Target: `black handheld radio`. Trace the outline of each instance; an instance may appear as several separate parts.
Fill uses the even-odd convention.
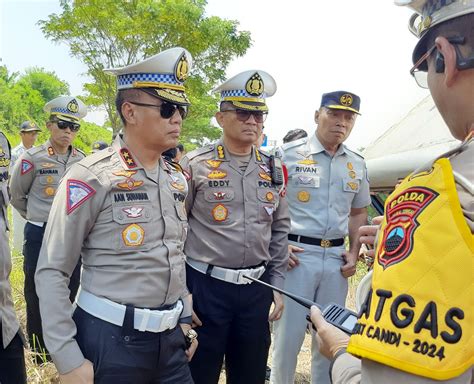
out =
[[[244,275],[243,277],[247,279],[266,286],[292,299],[301,305],[309,309],[314,305],[321,309],[323,316],[327,322],[340,329],[349,335],[353,334],[353,330],[358,318],[356,313],[353,312],[346,308],[334,303],[329,303],[323,310],[320,305],[300,296],[291,293],[278,288],[262,281],[249,276]],[[307,317],[308,321],[310,321],[309,315]]]

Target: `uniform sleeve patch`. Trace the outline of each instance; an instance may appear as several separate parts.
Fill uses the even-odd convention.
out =
[[[67,182],[67,213],[68,215],[81,205],[96,193],[94,189],[87,184],[81,181],[77,180],[69,179]]]
[[[23,159],[21,163],[21,175],[24,175],[28,173],[34,168],[33,164],[29,161],[25,159]]]

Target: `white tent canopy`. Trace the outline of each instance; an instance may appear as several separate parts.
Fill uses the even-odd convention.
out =
[[[399,122],[391,127],[365,149],[363,153],[367,163],[371,189],[375,190],[392,189],[398,178],[403,178],[417,168],[458,145],[459,141],[452,137],[446,125],[435,106],[431,96],[427,96],[417,105]]]

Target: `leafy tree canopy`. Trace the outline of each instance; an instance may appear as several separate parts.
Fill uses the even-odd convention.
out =
[[[19,127],[24,120],[34,120],[43,131],[39,135],[37,143],[41,143],[47,140],[49,135],[45,124],[48,116],[43,110],[44,105],[49,101],[61,95],[69,94],[69,87],[67,83],[59,79],[54,73],[48,72],[41,68],[28,68],[23,75],[9,72],[6,66],[0,66],[0,128],[7,136],[12,146],[16,146],[20,142]],[[74,145],[88,153],[90,152],[92,143],[97,140],[111,141],[112,132],[95,124],[82,121],[79,133],[75,140]]]
[[[115,78],[102,72],[104,68],[125,66],[139,61],[171,47],[182,46],[190,51],[194,60],[194,69],[186,84],[188,93],[193,104],[188,119],[184,122],[182,141],[188,144],[200,145],[207,139],[216,139],[220,134],[220,130],[210,124],[211,119],[216,109],[216,98],[208,94],[218,81],[223,80],[226,67],[234,57],[243,55],[251,44],[250,32],[238,30],[238,22],[205,15],[206,0],[61,0],[62,14],[51,14],[47,19],[39,22],[45,36],[56,42],[68,44],[72,55],[86,64],[88,68],[88,75],[94,79],[94,83],[83,86],[88,95],[85,101],[91,105],[104,105],[111,126],[116,133],[120,128],[120,122],[115,110],[114,102],[116,89]]]

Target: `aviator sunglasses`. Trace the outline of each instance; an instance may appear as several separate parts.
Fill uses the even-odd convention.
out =
[[[158,108],[160,109],[160,114],[163,119],[169,119],[174,115],[177,109],[182,119],[185,119],[188,113],[188,109],[184,106],[182,106],[170,103],[164,102],[158,105],[152,104],[143,103],[132,101],[127,101],[132,104],[145,107]]]
[[[77,132],[80,128],[80,124],[78,123],[69,122],[67,121],[58,120],[54,122],[57,124],[57,125],[59,129],[63,130],[69,128],[71,132]]]
[[[229,110],[224,110],[220,112],[235,112],[237,120],[242,121],[240,122],[245,122],[249,119],[251,115],[253,115],[256,122],[258,123],[262,123],[266,120],[267,116],[267,112],[259,111],[253,111],[238,109],[227,109]]]

